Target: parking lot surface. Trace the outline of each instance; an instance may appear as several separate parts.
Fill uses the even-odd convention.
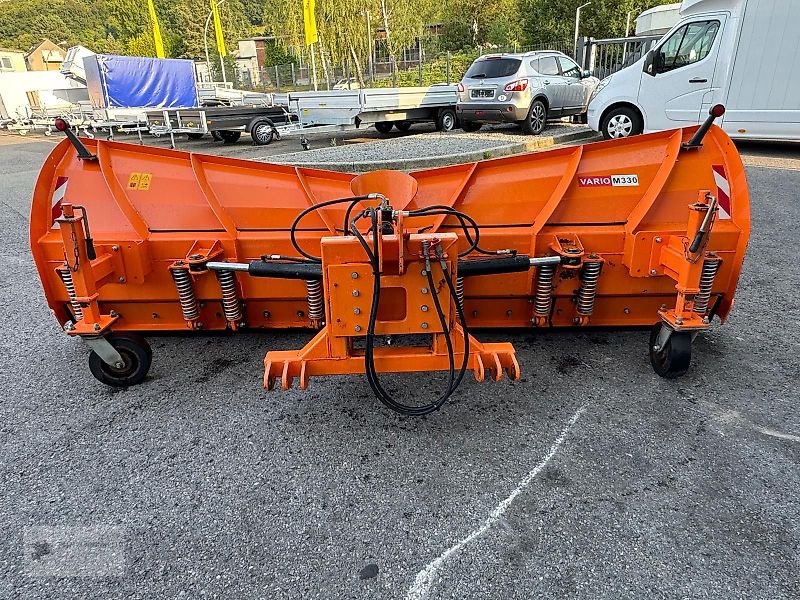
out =
[[[364,377],[315,379],[308,391],[266,392],[260,387],[266,350],[296,348],[311,337],[309,332],[274,332],[219,336],[153,336],[154,364],[147,382],[135,388],[113,391],[94,380],[87,370],[87,347],[62,333],[46,307],[29,250],[27,213],[33,184],[52,140],[0,139],[0,297],[4,311],[0,381],[0,515],[5,531],[0,547],[0,598],[265,598],[375,599],[686,598],[792,599],[800,597],[800,417],[797,386],[800,363],[800,269],[794,249],[800,217],[800,154],[796,146],[743,144],[752,196],[753,233],[732,318],[696,339],[692,369],[683,379],[668,381],[655,376],[648,362],[648,331],[481,332],[480,339],[513,341],[523,370],[521,382],[465,383],[441,411],[424,419],[403,418],[386,410],[372,395]],[[393,379],[392,390],[404,400],[436,392],[442,380],[422,374]]]

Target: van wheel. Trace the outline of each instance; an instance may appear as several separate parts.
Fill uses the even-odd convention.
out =
[[[543,101],[536,99],[533,102],[526,118],[521,122],[521,126],[524,133],[531,135],[538,135],[545,129],[547,121],[547,109]]]
[[[605,117],[601,126],[601,131],[605,139],[619,139],[641,134],[643,131],[643,126],[641,117],[636,111],[628,107],[617,107],[609,112]]]
[[[460,125],[462,130],[466,132],[475,132],[481,129],[483,123],[478,122],[474,121],[462,121]]]
[[[402,132],[405,132],[409,130],[413,122],[405,120],[403,121],[399,121],[394,124],[397,129]]]
[[[444,132],[448,132],[455,129],[457,121],[455,111],[451,109],[442,109],[437,117],[436,126],[437,131]]]
[[[391,130],[394,124],[393,122],[382,121],[384,122],[376,122],[374,125],[376,130],[380,133],[384,134],[388,134]]]

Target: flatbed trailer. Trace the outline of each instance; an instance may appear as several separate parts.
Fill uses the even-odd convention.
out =
[[[147,111],[147,121],[150,132],[155,136],[170,135],[174,146],[174,134],[186,133],[190,139],[199,139],[209,132],[215,139],[228,143],[234,143],[239,140],[243,131],[250,134],[255,144],[264,145],[271,142],[276,125],[291,123],[296,117],[290,114],[285,106],[223,106]]]
[[[357,127],[372,125],[382,133],[388,133],[393,126],[404,132],[413,122],[433,122],[438,130],[449,131],[457,127],[455,107],[457,100],[457,86],[440,84],[426,87],[384,88],[366,88],[355,90],[343,90],[308,92],[293,92],[289,94],[289,107],[297,112],[302,122],[309,126],[328,125],[340,125]]]

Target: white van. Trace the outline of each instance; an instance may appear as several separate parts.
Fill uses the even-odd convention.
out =
[[[723,119],[717,122],[732,138],[774,140],[800,140],[800,80],[794,68],[800,63],[800,0],[683,0],[679,20],[649,53],[636,62],[600,82],[588,107],[588,124],[607,138],[620,137],[696,124],[704,121],[711,106],[722,103],[727,109]]]

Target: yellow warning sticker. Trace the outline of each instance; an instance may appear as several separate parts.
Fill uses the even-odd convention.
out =
[[[152,180],[152,173],[141,173],[138,185],[138,189],[142,191],[146,191],[150,189],[150,185]]]
[[[141,176],[141,174],[137,172],[132,172],[129,176],[127,187],[127,189],[134,190],[138,189]]]

